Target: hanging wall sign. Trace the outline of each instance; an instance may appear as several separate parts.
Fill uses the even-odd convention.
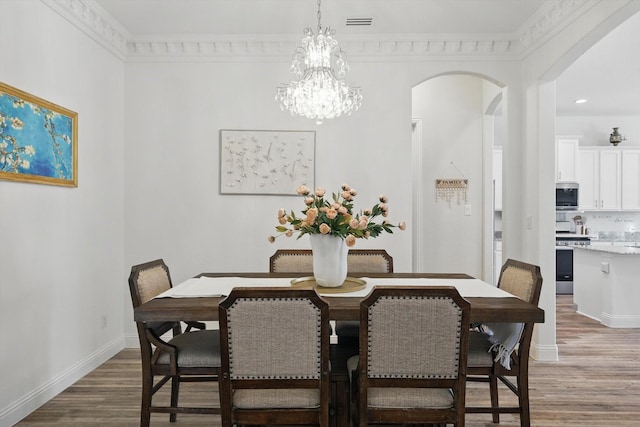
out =
[[[458,205],[467,203],[467,197],[468,179],[436,179],[436,203],[441,200],[446,201],[451,208],[452,206],[454,198]]]

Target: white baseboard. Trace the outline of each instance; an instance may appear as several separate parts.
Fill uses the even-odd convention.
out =
[[[120,336],[61,373],[46,383],[28,393],[5,408],[0,408],[0,427],[10,427],[16,424],[22,419],[64,390],[95,369],[119,352],[124,348],[124,341],[122,336]]]
[[[530,352],[530,357],[538,361],[557,361],[559,360],[558,356],[559,352],[557,345],[538,345],[534,343],[531,343]]]
[[[634,315],[612,315],[607,313],[602,312],[602,319],[601,323],[608,327],[615,328],[640,328],[640,316]]]

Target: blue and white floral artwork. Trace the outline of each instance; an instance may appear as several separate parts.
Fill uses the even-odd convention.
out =
[[[0,179],[69,186],[77,186],[76,132],[77,126],[77,114],[73,112],[4,84],[0,83]]]

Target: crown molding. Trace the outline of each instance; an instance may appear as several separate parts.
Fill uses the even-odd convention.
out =
[[[109,51],[122,60],[126,60],[126,52],[127,40],[131,38],[126,29],[93,0],[40,0],[46,5],[58,13],[72,24],[85,33]]]
[[[300,40],[290,35],[165,35],[133,36],[118,22],[93,0],[41,0],[123,61],[184,60],[228,60],[274,59],[289,58]],[[599,0],[553,0],[546,4],[513,34],[495,34],[478,37],[467,34],[377,34],[364,37],[348,36],[341,37],[340,44],[349,57],[363,59],[371,58],[384,59],[420,59],[450,57],[519,59],[533,51],[580,13],[596,4]]]
[[[576,19],[579,16],[597,4],[601,0],[556,0],[546,4],[541,8],[526,21],[516,33],[516,38],[522,47],[521,55],[525,56],[529,54]]]

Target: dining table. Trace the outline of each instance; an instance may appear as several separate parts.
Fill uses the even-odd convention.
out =
[[[544,323],[544,310],[512,295],[491,284],[462,273],[377,273],[348,278],[342,289],[324,288],[314,285],[313,278],[294,273],[235,272],[231,273],[202,273],[184,281],[134,309],[134,320],[138,322],[165,321],[218,321],[218,305],[234,287],[273,286],[314,286],[317,292],[329,303],[330,320],[359,320],[360,301],[365,298],[374,286],[455,286],[458,291],[470,304],[470,319],[472,323]],[[349,376],[345,361],[359,351],[357,347],[347,347],[333,343],[331,350],[331,409],[330,426],[350,426],[349,405]],[[347,282],[353,286],[348,289]]]
[[[232,287],[269,286],[289,285],[292,280],[300,279],[300,274],[285,273],[246,272],[248,273],[202,273],[173,287],[171,292],[159,296],[141,305],[134,310],[134,321],[218,321],[218,305]],[[488,283],[461,273],[378,273],[364,275],[360,278],[370,285],[404,286],[419,285],[449,285],[456,286],[463,297],[469,301],[471,309],[471,322],[527,322],[544,323],[544,310],[505,292]],[[359,320],[359,303],[370,290],[370,286],[354,292],[336,292],[330,288],[317,288],[320,295],[329,302],[331,320]]]

